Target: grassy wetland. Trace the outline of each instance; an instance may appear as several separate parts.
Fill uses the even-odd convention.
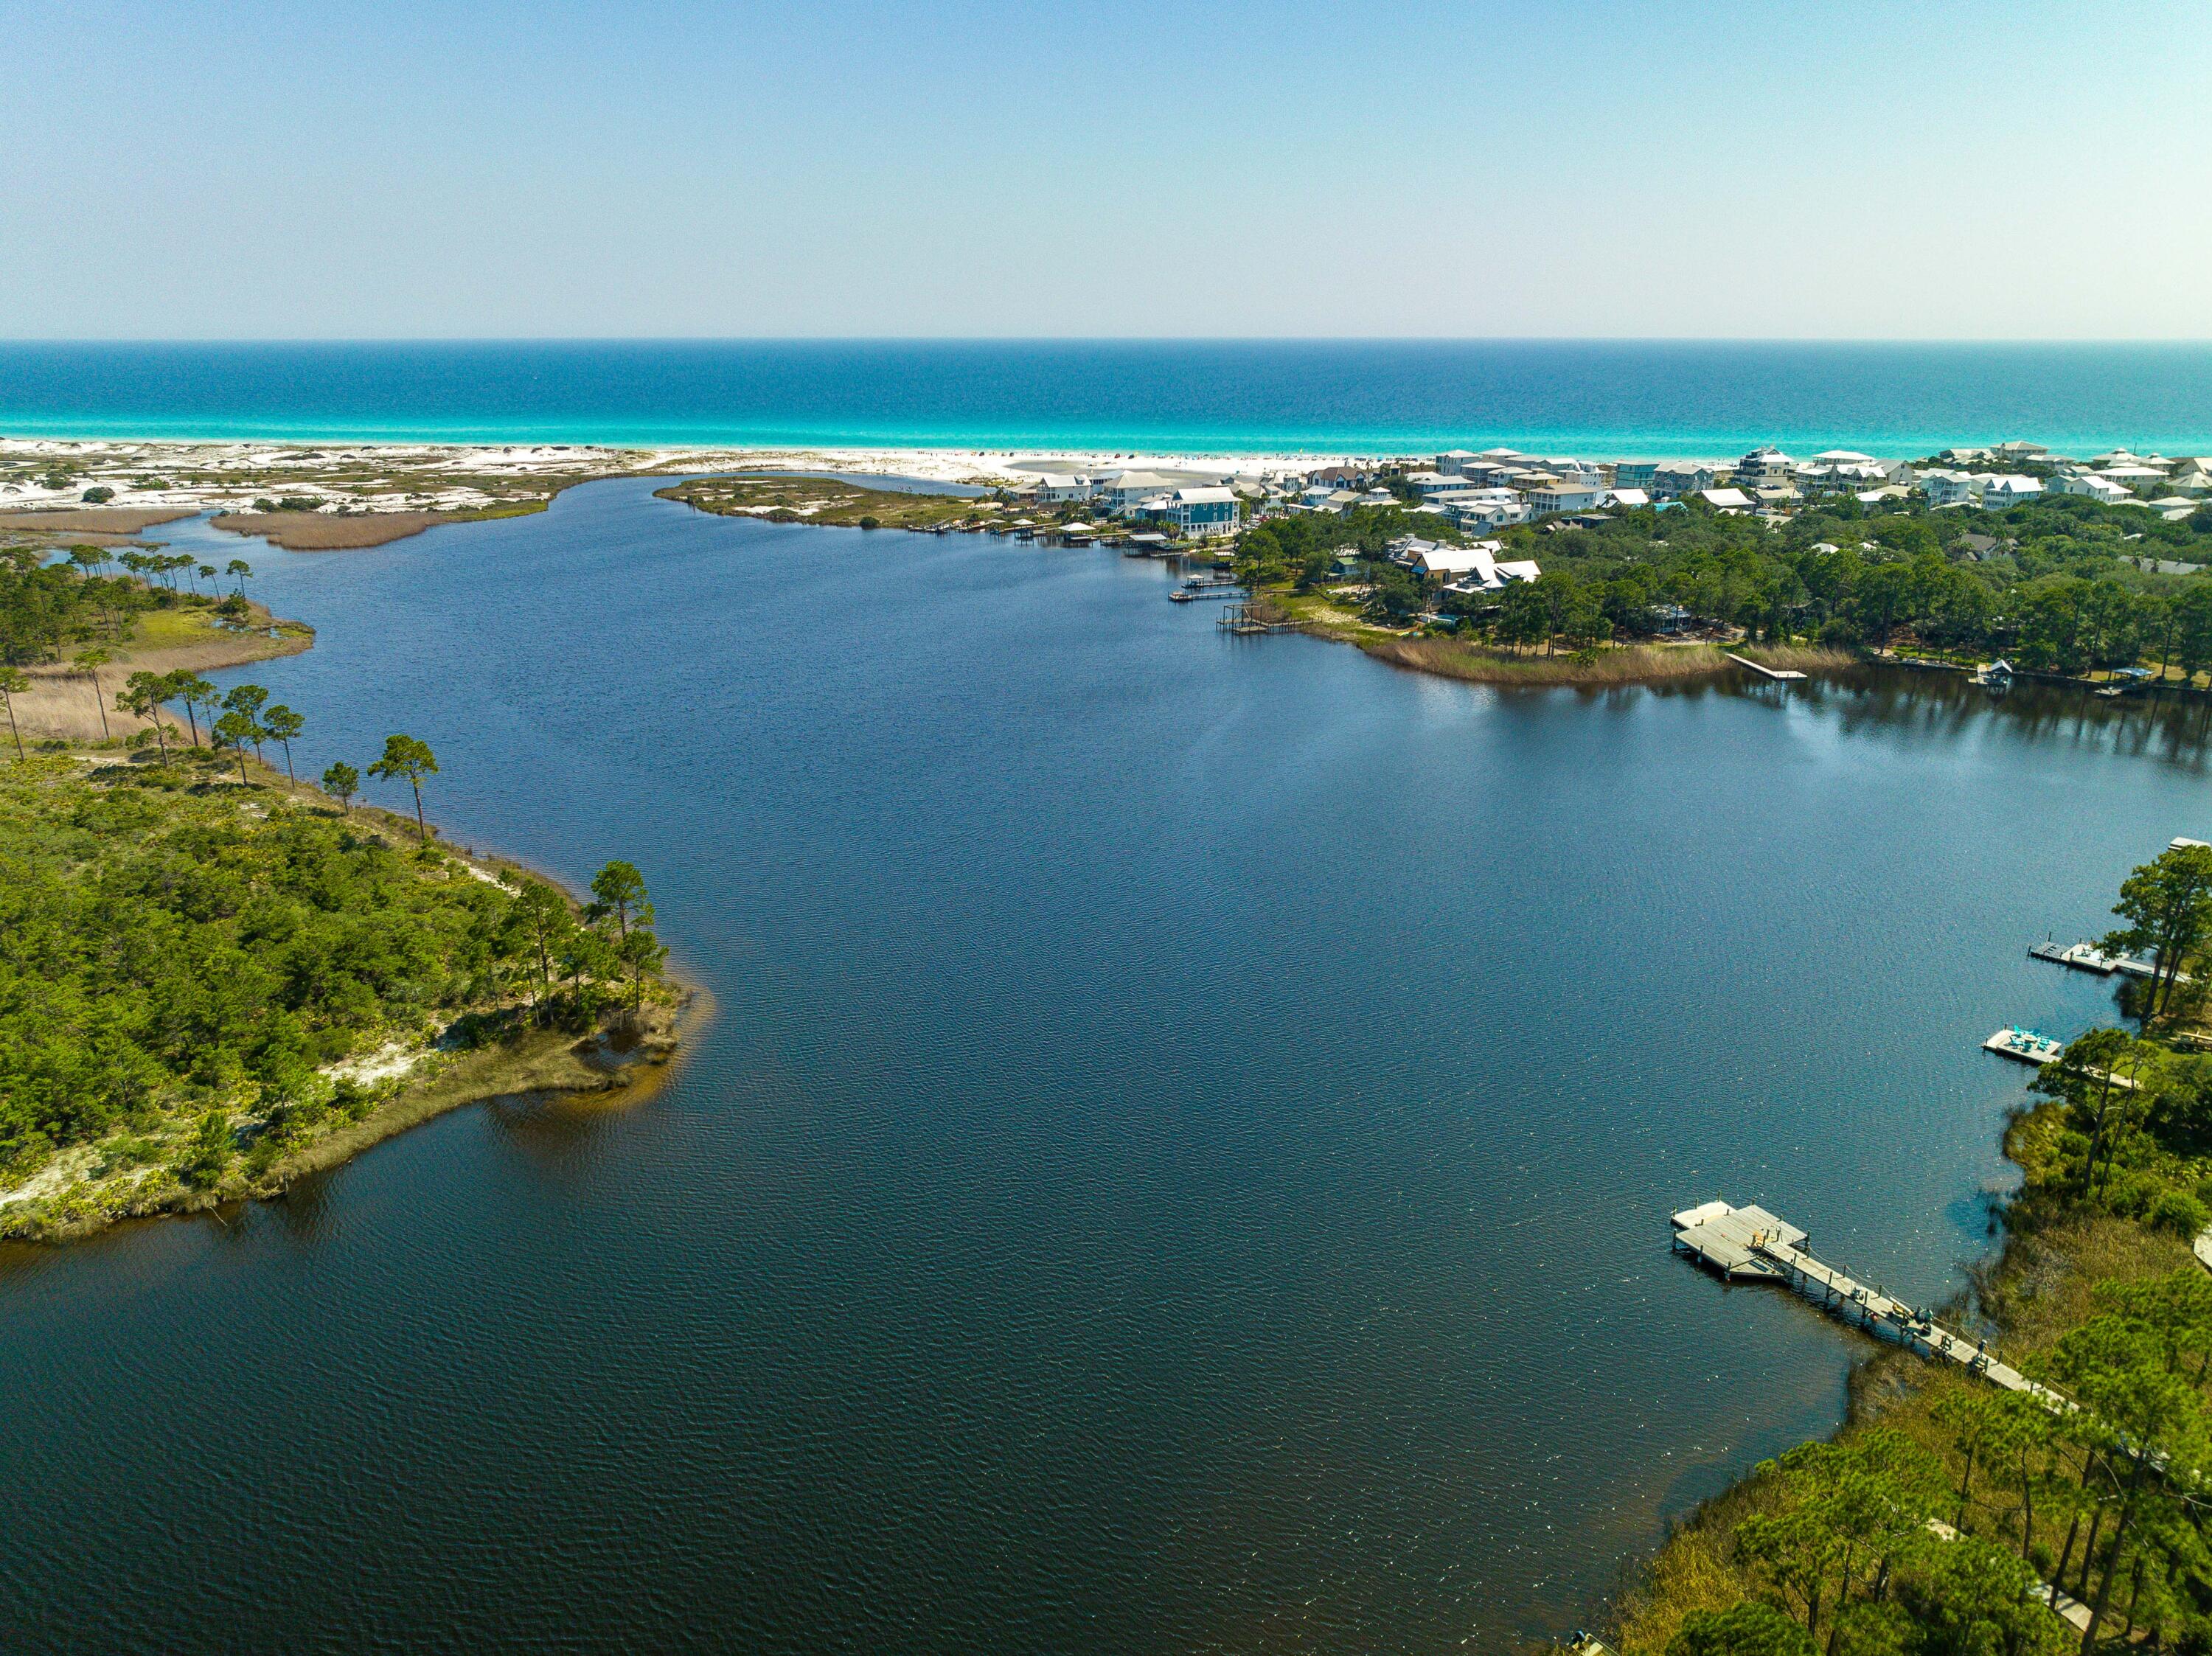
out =
[[[927,493],[875,489],[830,476],[725,476],[681,483],[656,492],[661,496],[719,515],[752,516],[776,522],[800,522],[835,526],[915,530],[962,527],[1012,528],[1023,512],[994,500]]]

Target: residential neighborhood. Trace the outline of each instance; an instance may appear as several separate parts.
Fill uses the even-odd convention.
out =
[[[1280,464],[1259,470],[1198,473],[1147,469],[1039,475],[1022,490],[1040,505],[1080,504],[1115,518],[1147,522],[1193,539],[1230,535],[1240,522],[1279,513],[1340,513],[1362,506],[1396,504],[1437,514],[1458,529],[1481,534],[1514,525],[1672,505],[1693,497],[1718,511],[1785,523],[1811,501],[1847,494],[1869,507],[1921,496],[1929,509],[2005,510],[2053,492],[2138,507],[2177,522],[2197,509],[2212,492],[2212,456],[2172,458],[2116,450],[2087,458],[2061,458],[2033,443],[2007,442],[1987,447],[1954,447],[1920,460],[1885,460],[1857,451],[1830,450],[1801,459],[1766,444],[1735,458],[1620,458],[1599,461],[1524,453],[1510,448],[1448,451],[1421,461],[1387,458],[1298,470]]]

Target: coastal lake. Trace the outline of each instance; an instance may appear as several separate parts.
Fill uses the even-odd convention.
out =
[[[427,807],[452,838],[581,883],[611,856],[641,866],[678,964],[717,1004],[667,1085],[635,1102],[497,1103],[441,1118],[273,1204],[0,1257],[0,1647],[60,1650],[428,1647],[1013,1653],[1497,1651],[1585,1617],[1667,1523],[1761,1458],[1835,1424],[1861,1339],[1777,1291],[1725,1289],[1669,1254],[1668,1213],[1711,1197],[1766,1204],[1856,1274],[1922,1301],[1958,1292],[2008,1175],[1997,1140],[2025,1073],[1978,1049],[2014,1021],[2067,1036],[2109,1014],[2109,986],[2026,960],[2029,943],[2100,932],[2118,880],[2179,833],[2212,838],[2203,704],[2128,706],[1892,672],[1814,683],[1509,694],[1410,675],[1317,640],[1218,635],[1213,604],[1170,605],[1165,571],[1104,551],[712,519],[622,481],[572,490],[543,516],[446,529],[370,551],[290,555],[189,524],[155,532],[253,562],[256,597],[319,629],[313,652],[240,671],[307,715],[301,768],[370,760],[392,730],[434,746]]]

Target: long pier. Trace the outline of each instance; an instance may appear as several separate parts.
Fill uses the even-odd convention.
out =
[[[1779,1280],[1829,1313],[1872,1333],[1891,1338],[1931,1360],[1952,1362],[2008,1390],[2028,1393],[2056,1410],[2069,1407],[2066,1398],[1990,1356],[1984,1341],[1971,1341],[1937,1325],[1931,1317],[1818,1259],[1805,1246],[1807,1234],[1756,1205],[1739,1208],[1716,1200],[1672,1215],[1674,1250],[1696,1259],[1729,1280]]]
[[[1772,680],[1780,681],[1802,681],[1808,676],[1800,670],[1771,668],[1744,657],[1729,652],[1725,652],[1728,659]]]

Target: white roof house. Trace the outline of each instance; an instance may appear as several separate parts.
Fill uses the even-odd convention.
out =
[[[1464,549],[1440,549],[1443,552],[1468,556],[1471,561],[1455,572],[1458,577],[1447,586],[1446,591],[1463,597],[1498,591],[1510,581],[1534,581],[1541,572],[1534,561],[1499,561],[1494,555],[1504,549],[1498,542],[1480,542]]]
[[[2108,504],[2116,504],[2133,499],[2130,491],[2120,484],[2094,474],[2081,474],[2061,478],[2057,481],[2058,491],[2069,494],[2090,498]]]
[[[2045,493],[2041,482],[2033,477],[2016,475],[1994,476],[1982,480],[1980,496],[1984,510],[2001,510],[2011,506],[2030,502],[2039,498]]]
[[[1753,500],[1741,491],[1733,488],[1711,488],[1698,491],[1700,497],[1709,505],[1722,512],[1750,510],[1753,504]]]
[[[1863,464],[1875,464],[1873,457],[1854,451],[1834,450],[1824,452],[1814,457],[1815,462],[1825,465]]]
[[[1642,507],[1650,504],[1649,494],[1643,488],[1615,488],[1610,491],[1608,498],[1613,505],[1626,508]]]

